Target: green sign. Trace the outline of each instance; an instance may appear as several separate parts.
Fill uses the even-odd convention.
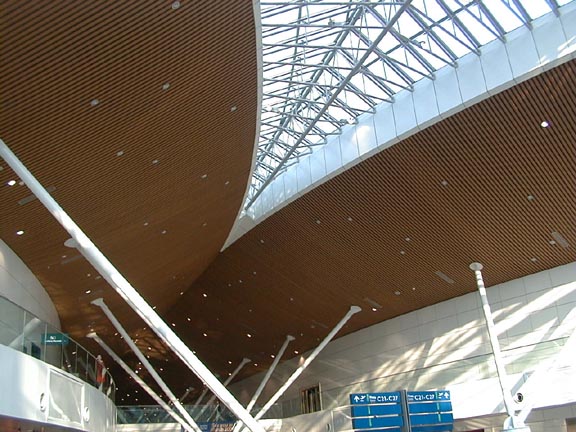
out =
[[[46,334],[42,334],[42,343],[46,345],[67,345],[69,342],[69,337],[67,334],[59,333],[44,333]]]

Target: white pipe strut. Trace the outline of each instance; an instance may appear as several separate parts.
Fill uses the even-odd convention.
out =
[[[10,150],[0,138],[0,155],[39,200],[65,229],[77,243],[80,252],[100,274],[132,308],[159,337],[169,347],[175,352],[178,356],[217,397],[243,422],[247,425],[252,432],[265,432],[264,428],[257,422],[194,354],[141,296],[83,232]]]
[[[254,418],[258,420],[262,417],[290,386],[303,372],[308,366],[324,348],[333,338],[352,316],[362,310],[359,306],[351,306],[347,313],[325,338],[303,363],[302,365],[297,368],[284,384],[261,409]]]
[[[226,387],[245,365],[251,361],[251,360],[247,358],[243,358],[239,365],[237,367],[228,377],[225,381],[223,385]],[[213,395],[212,396],[209,400],[204,406],[201,410],[198,415],[198,418],[201,418],[202,415],[209,406],[213,403],[216,397],[217,396]]]
[[[287,335],[285,340],[283,344],[275,357],[273,362],[265,375],[262,380],[260,384],[246,408],[249,413],[252,409],[253,408],[275,369],[283,355],[289,343],[295,339],[292,335]],[[242,422],[238,422],[234,428],[233,432],[238,432],[243,426]]]
[[[483,267],[482,263],[470,263],[469,268],[474,271],[476,279],[477,286],[481,300],[487,329],[493,353],[498,378],[504,403],[505,409],[509,416],[508,421],[512,428],[525,426],[515,419],[514,404],[504,364],[492,314],[487,295],[481,271]]]
[[[182,405],[170,389],[162,379],[147,359],[134,342],[130,336],[105,303],[102,298],[98,298],[90,302],[93,304],[101,308],[104,313],[108,318],[143,365],[148,371],[153,379],[157,382],[160,387],[168,397],[170,401],[192,428],[197,432],[201,432],[200,428],[195,421]]]
[[[164,401],[131,369],[94,331],[85,335],[97,342],[129,375],[173,418],[188,432],[194,432],[191,426],[183,419],[179,415],[173,411],[171,407]]]

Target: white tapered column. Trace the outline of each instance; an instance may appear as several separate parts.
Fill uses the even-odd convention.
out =
[[[247,358],[243,358],[239,365],[237,367],[230,375],[225,381],[223,385],[226,387],[245,365],[251,361],[251,360]],[[202,417],[201,416],[209,406],[213,403],[216,397],[217,396],[213,395],[212,396],[209,400],[204,406],[201,410],[198,415],[198,418]]]
[[[174,394],[162,379],[150,363],[144,354],[140,350],[134,342],[128,333],[107,306],[102,298],[99,298],[92,301],[91,303],[101,308],[113,325],[124,339],[134,353],[153,378],[168,397],[170,401],[196,432],[201,432],[201,430],[189,413],[188,413]]]
[[[262,380],[260,384],[246,408],[249,413],[253,408],[262,392],[283,355],[289,343],[295,339],[292,335],[287,335],[285,340],[282,346],[275,357],[273,362],[265,375]],[[234,427],[234,432],[238,432],[242,428],[243,424],[240,422]]]
[[[504,403],[505,409],[509,416],[505,425],[506,430],[513,430],[517,427],[523,427],[515,416],[513,399],[508,381],[500,346],[496,331],[495,326],[484,283],[481,271],[483,268],[483,264],[475,262],[469,265],[470,269],[474,271],[477,285],[482,304],[483,311],[494,358],[498,378]]]
[[[87,336],[97,342],[124,370],[128,374],[173,418],[188,432],[194,432],[194,429],[183,419],[179,415],[175,413],[169,405],[161,399],[159,395],[154,392],[128,365],[94,332],[87,334]]]
[[[131,285],[75,223],[10,150],[0,138],[0,155],[40,201],[78,244],[78,250],[92,265],[101,275],[161,339],[169,347],[175,352],[178,356],[217,397],[240,419],[247,425],[252,432],[265,432],[263,427],[257,422],[194,354]]]
[[[255,417],[256,420],[260,419],[303,372],[308,366],[325,347],[352,316],[362,310],[359,306],[351,306],[348,312],[310,355],[304,362],[302,365],[297,368],[284,384],[260,410]]]

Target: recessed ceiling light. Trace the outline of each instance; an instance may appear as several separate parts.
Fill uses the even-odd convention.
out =
[[[205,298],[207,298],[207,294],[205,293],[204,293],[201,295]]]
[[[7,182],[8,187],[9,186],[13,186],[16,185],[17,181],[16,183],[16,180],[11,180]]]
[[[316,224],[321,224],[321,221],[320,220],[316,220]]]
[[[531,259],[530,257],[530,261],[535,262],[538,260],[536,257],[532,257]]]
[[[89,289],[85,291],[86,294],[90,294],[91,292],[91,290]]]
[[[156,310],[157,306],[153,306],[153,310]]]
[[[266,242],[262,239],[260,239],[260,243],[263,244]]]
[[[22,230],[18,230],[16,233],[16,235],[20,236],[24,234],[24,231]]]
[[[401,293],[400,291],[395,291],[395,293],[394,294],[398,296],[402,294]]]
[[[235,112],[237,110],[237,106],[232,106],[230,109],[231,112]]]
[[[203,333],[203,336],[206,337],[208,336],[207,333]]]
[[[202,227],[206,227],[207,226],[207,222],[204,222],[202,225]]]
[[[154,159],[152,162],[152,164],[158,164],[159,162],[159,160],[158,159]]]
[[[257,367],[259,365],[256,363],[254,363],[254,366]]]
[[[170,83],[164,83],[162,86],[162,90],[164,90],[164,91],[169,89],[170,87]]]
[[[91,277],[91,273],[87,273],[87,277]]]
[[[149,221],[148,223],[147,221],[143,223],[144,226],[148,226],[149,225]]]
[[[529,201],[532,201],[536,198],[532,195],[528,195],[527,198]]]
[[[350,223],[351,221],[352,223],[353,219],[352,217],[348,217],[347,219]]]
[[[400,253],[401,255],[405,255],[406,252],[403,250],[401,250]]]
[[[207,174],[203,174],[201,177],[201,179],[205,179],[209,176]]]
[[[412,291],[416,291],[416,287],[412,287]]]
[[[174,323],[172,323],[172,326],[175,327],[177,325]]]
[[[233,362],[229,360],[228,363],[229,364],[231,365],[232,363]]]
[[[181,2],[179,1],[174,1],[171,6],[172,9],[175,10],[180,8],[181,6]]]
[[[551,245],[555,245],[556,243],[556,241],[554,240],[550,240],[549,243]]]
[[[557,243],[564,248],[568,248],[570,246],[568,242],[560,233],[555,231],[551,233],[552,236]]]
[[[446,186],[448,185],[448,181],[444,180],[442,180],[441,183],[442,186]]]
[[[253,275],[256,275],[258,273],[255,271],[253,271]]]
[[[252,336],[252,335],[248,333],[248,334],[245,335],[249,338],[253,337]]]
[[[93,107],[98,105],[100,101],[97,99],[93,99],[90,101],[90,105],[93,106]]]
[[[166,234],[167,232],[167,230],[163,230],[162,229],[161,234]]]
[[[541,127],[544,128],[548,128],[550,125],[548,121],[542,121],[540,124]]]
[[[224,184],[227,186],[228,184],[229,186],[230,181],[227,180]]]
[[[269,356],[274,359],[276,357],[274,356],[276,355],[272,354]]]
[[[299,354],[299,351],[295,350],[294,352],[295,354]]]
[[[241,284],[244,282],[241,280],[237,281]]]
[[[191,319],[190,317],[189,317],[187,317],[187,321],[189,321],[190,323]]]
[[[410,237],[406,237],[405,240],[406,242],[410,242],[411,240],[411,238]]]
[[[450,284],[454,284],[455,282],[454,280],[449,277],[444,273],[440,271],[436,271],[435,274],[446,282]]]
[[[372,309],[373,312],[376,312],[378,309],[374,307]]]
[[[184,293],[182,290],[180,293],[181,297]]]
[[[124,155],[124,151],[121,150],[117,152],[117,156],[119,157]]]

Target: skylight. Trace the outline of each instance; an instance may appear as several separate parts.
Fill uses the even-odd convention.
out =
[[[436,71],[444,66],[457,67],[458,59],[471,52],[478,53],[480,47],[496,39],[505,40],[505,34],[522,25],[530,27],[533,20],[547,13],[558,13],[558,8],[572,0],[418,0],[392,1],[362,0],[336,1],[325,0],[295,0],[291,1],[261,1],[263,69],[263,95],[258,154],[249,193],[245,208],[249,207],[274,178],[316,147],[325,144],[330,136],[339,134],[343,126],[355,123],[360,115],[373,112],[380,103],[392,103],[400,90],[412,90],[415,83],[422,79],[434,79]]]

